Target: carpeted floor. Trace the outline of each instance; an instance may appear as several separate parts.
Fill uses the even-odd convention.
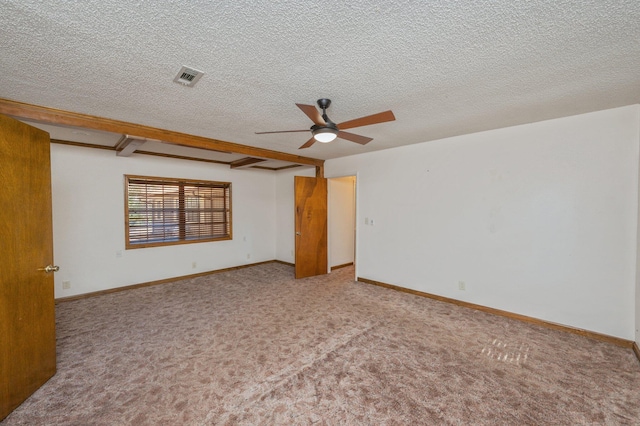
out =
[[[292,267],[271,263],[229,272],[70,302],[57,305],[58,373],[0,425],[233,425],[313,424],[344,425],[475,424],[485,425],[564,424],[640,424],[640,363],[629,349],[371,285],[353,282],[353,268],[338,269],[328,276],[294,280]]]

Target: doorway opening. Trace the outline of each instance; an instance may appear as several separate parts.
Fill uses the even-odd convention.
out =
[[[356,193],[357,183],[356,176],[352,175],[328,179],[328,242],[329,272],[335,269],[355,265],[354,270],[354,278],[357,274],[356,270],[356,239]]]

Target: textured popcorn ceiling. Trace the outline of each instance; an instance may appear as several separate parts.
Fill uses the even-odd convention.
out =
[[[272,1],[241,0],[225,1],[195,0],[186,1],[98,0],[68,1],[3,0],[0,4],[0,97],[49,107],[95,115],[323,159],[337,157],[640,102],[640,0],[362,1]],[[375,139],[364,147],[344,140],[297,150],[310,136],[306,134],[254,135],[258,131],[308,128],[312,124],[294,103],[314,104],[322,96],[333,100],[328,116],[336,123],[390,109],[396,114],[396,121],[351,130]],[[182,65],[206,72],[194,88],[182,87],[172,81]]]

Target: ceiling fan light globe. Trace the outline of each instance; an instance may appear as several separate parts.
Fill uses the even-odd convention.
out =
[[[338,131],[336,128],[328,127],[322,127],[312,128],[312,133],[315,140],[322,143],[328,143],[336,139]]]
[[[322,143],[327,143],[331,142],[336,139],[337,135],[331,132],[326,132],[322,133],[318,133],[314,135],[315,140]]]

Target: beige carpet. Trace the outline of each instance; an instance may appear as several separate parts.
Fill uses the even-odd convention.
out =
[[[340,269],[327,276],[295,281],[290,266],[272,263],[231,272],[58,304],[58,373],[0,425],[104,425],[317,424],[322,425],[503,424],[640,424],[640,364],[630,350],[589,339],[353,281],[353,268]]]

